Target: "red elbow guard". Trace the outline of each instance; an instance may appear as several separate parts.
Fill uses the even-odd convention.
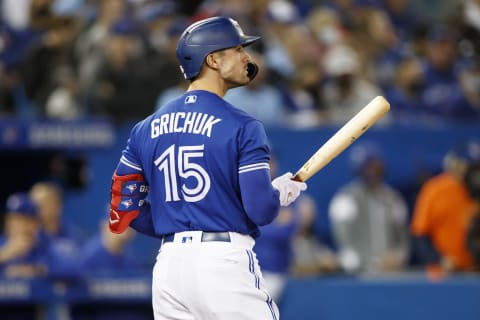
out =
[[[119,176],[115,173],[112,180],[109,216],[109,227],[111,232],[116,233],[121,233],[125,231],[129,225],[131,221],[135,219],[140,213],[140,208],[143,204],[144,200],[148,193],[148,186],[144,180],[143,174],[132,174],[121,176]]]

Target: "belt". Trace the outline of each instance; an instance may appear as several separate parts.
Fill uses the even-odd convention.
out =
[[[201,237],[201,242],[210,242],[214,241],[223,242],[231,242],[231,240],[229,232],[202,232]],[[161,238],[162,239],[162,243],[173,242],[175,238],[175,233],[171,233],[166,235]],[[187,242],[184,238],[181,242]],[[188,237],[183,237],[186,238]]]

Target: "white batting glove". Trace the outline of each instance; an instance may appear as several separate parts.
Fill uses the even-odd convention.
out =
[[[301,191],[306,191],[307,187],[306,183],[290,180],[293,176],[291,172],[288,172],[278,177],[273,180],[272,183],[273,188],[279,191],[279,197],[281,206],[287,206],[291,204],[300,195]]]

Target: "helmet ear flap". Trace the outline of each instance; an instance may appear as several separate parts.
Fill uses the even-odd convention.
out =
[[[258,65],[253,62],[249,62],[247,65],[247,75],[251,82],[254,79],[258,73],[259,68]]]

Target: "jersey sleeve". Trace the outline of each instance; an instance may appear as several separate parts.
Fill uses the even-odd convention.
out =
[[[258,121],[249,121],[244,127],[239,136],[239,141],[238,141],[240,153],[239,164],[239,173],[248,171],[269,169],[270,154],[270,150],[266,134],[262,124]]]
[[[261,123],[257,121],[250,121],[244,128],[242,133],[239,137],[239,146],[240,154],[238,170],[241,195],[244,208],[249,218],[257,225],[265,225],[273,221],[278,213],[280,205],[278,191],[272,187],[269,165],[270,157],[270,151],[267,140],[267,136]]]
[[[143,169],[139,158],[137,154],[136,133],[138,127],[138,123],[132,130],[126,146],[116,168],[114,176],[143,175]],[[155,232],[153,222],[151,215],[151,208],[149,202],[145,200],[142,200],[142,205],[138,207],[139,213],[136,218],[129,222],[130,227],[131,227],[137,231],[147,235],[155,237]]]
[[[122,153],[122,155],[120,159],[115,172],[119,175],[135,174],[142,173],[143,169],[137,151],[136,134],[138,126],[137,124],[132,130],[126,146]]]

